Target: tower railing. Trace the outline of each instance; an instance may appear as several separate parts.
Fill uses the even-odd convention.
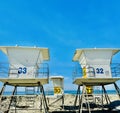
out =
[[[77,78],[82,78],[84,74],[84,70],[81,66],[80,64],[76,64],[74,68],[73,69],[72,75],[73,79],[73,81]],[[120,77],[120,63],[113,63],[110,65],[111,71],[112,78],[113,77]],[[89,73],[89,75],[93,76],[91,77],[95,76],[95,71],[93,67],[86,65],[86,69],[87,69],[89,70],[85,73]]]
[[[0,78],[4,78],[8,77],[9,69],[9,64],[7,63],[2,62],[4,63],[0,63]]]
[[[39,78],[43,77],[41,78],[49,78],[49,65],[47,63],[43,63],[41,64],[40,65],[40,66],[38,70],[37,77]]]
[[[14,78],[21,78],[23,77],[19,77],[21,76],[20,73],[20,69],[18,68],[12,67],[12,69],[9,63],[0,63],[0,78],[7,78],[11,77]],[[29,77],[32,78],[49,78],[49,65],[46,63],[43,63],[39,64],[40,65],[34,67],[34,70],[37,70],[33,72],[31,76]],[[24,70],[22,70],[23,72],[24,74]],[[26,76],[24,78],[28,78]]]
[[[120,77],[120,63],[112,63],[111,66],[111,72],[113,77]]]
[[[73,69],[72,76],[74,82],[75,78],[80,77],[84,76],[83,75],[83,71],[80,65],[78,64],[77,63]]]

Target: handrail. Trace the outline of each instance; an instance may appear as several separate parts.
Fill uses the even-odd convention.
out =
[[[113,77],[120,77],[120,63],[113,63],[111,66],[111,72]]]
[[[7,78],[11,77],[14,78],[20,78],[21,75],[19,73],[19,68],[13,67],[11,67],[9,63],[0,63],[0,78]],[[34,69],[32,70],[37,70],[31,73],[33,74],[29,77],[33,78],[31,77],[36,78],[49,78],[49,65],[46,63],[41,63],[43,64],[38,64],[32,68]],[[25,75],[24,79],[26,77],[27,78]]]
[[[47,63],[43,63],[39,65],[41,66],[40,67],[37,73],[37,77],[39,78],[40,77],[44,77],[42,78],[46,77],[49,78],[49,65]]]
[[[72,73],[73,80],[74,82],[75,78],[80,77],[78,78],[82,78],[84,74],[83,70],[81,66],[82,65],[77,64],[77,66],[76,64]],[[110,65],[112,77],[120,77],[120,63],[113,63]],[[89,70],[85,73],[93,74],[94,77],[95,75],[95,71],[93,67],[91,66],[86,65],[86,69]]]

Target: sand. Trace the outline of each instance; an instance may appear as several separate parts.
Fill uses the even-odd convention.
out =
[[[11,105],[9,113],[15,113],[15,105],[16,107],[16,113],[45,113],[43,103],[41,103],[41,96],[37,95],[33,95],[35,96],[22,96],[14,97],[13,101]],[[65,94],[64,97],[64,103],[63,105],[63,100],[61,99],[58,100],[59,97],[47,96],[46,97],[47,103],[49,108],[49,112],[55,112],[59,111],[70,112],[76,112],[76,113],[78,112],[79,102],[80,101],[77,101],[76,106],[77,107],[74,107],[75,95],[69,94]],[[118,95],[109,95],[111,102],[110,106],[114,111],[116,110],[120,110],[120,97],[119,99]],[[8,107],[9,105],[10,97],[3,97],[1,103],[0,109],[0,113],[4,113]],[[99,104],[101,103],[99,102],[97,102],[97,99],[96,101],[94,96],[94,100],[93,98],[92,102],[96,102],[98,106],[97,105],[94,109],[93,107],[92,110],[101,110],[101,108]],[[104,100],[103,98],[105,107],[106,108],[103,108],[107,110],[105,98]],[[100,97],[100,95],[95,96],[97,97]]]

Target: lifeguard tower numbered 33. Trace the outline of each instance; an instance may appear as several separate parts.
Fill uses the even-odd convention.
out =
[[[120,80],[120,78],[117,78],[117,74],[119,75],[120,74],[117,66],[113,68],[114,70],[111,69],[111,64],[113,55],[120,51],[120,49],[107,48],[101,49],[94,48],[92,49],[76,49],[73,59],[73,61],[78,62],[79,62],[79,70],[78,68],[74,70],[73,75],[73,84],[79,85],[78,86],[77,94],[75,99],[74,106],[76,106],[76,104],[78,96],[79,96],[79,112],[82,113],[83,109],[83,104],[86,100],[86,104],[89,111],[89,113],[91,112],[90,107],[90,100],[93,96],[94,95],[93,93],[94,87],[92,86],[101,86],[102,88],[102,98],[105,94],[105,99],[107,104],[111,103],[110,102],[109,96],[107,94],[105,87],[105,85],[112,84],[114,84],[116,90],[120,98],[120,90],[116,83],[114,83],[118,80]],[[82,93],[80,93],[80,87],[83,86],[82,91]],[[101,105],[103,108],[103,103],[102,99]],[[113,74],[116,76],[116,78],[113,77]],[[80,70],[81,68],[81,72]],[[113,71],[114,73],[112,73]]]
[[[48,48],[29,47],[18,47],[20,46],[10,47],[6,46],[4,47],[0,47],[0,50],[7,56],[9,63],[7,69],[4,64],[0,64],[1,65],[0,70],[0,72],[2,72],[0,76],[0,81],[3,82],[3,87],[1,88],[0,97],[0,104],[2,104],[2,100],[4,90],[7,85],[14,86],[14,90],[13,90],[11,98],[9,102],[8,101],[8,106],[6,109],[2,109],[2,105],[0,107],[1,107],[0,109],[4,111],[2,112],[8,113],[11,109],[11,105],[14,98],[15,94],[17,94],[17,88],[20,87],[25,87],[25,91],[26,95],[29,94],[34,94],[36,88],[34,87],[38,87],[38,94],[42,95],[41,96],[40,102],[38,108],[34,108],[34,106],[32,109],[41,111],[40,110],[42,109],[41,102],[43,106],[44,107],[43,112],[47,113],[48,112],[48,108],[44,91],[44,87],[43,86],[44,84],[48,84],[49,78],[49,69],[48,65],[43,63],[43,61],[45,61],[49,60],[49,52]],[[34,104],[33,98],[31,96],[27,101],[28,103],[30,98],[31,100],[29,101],[33,103],[31,104]],[[18,110],[24,110],[25,107],[17,109],[15,105],[15,112]],[[6,73],[8,77],[5,77]]]

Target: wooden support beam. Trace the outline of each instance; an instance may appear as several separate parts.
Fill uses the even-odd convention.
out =
[[[42,98],[44,107],[45,113],[48,113],[49,107],[48,109],[47,101],[45,95],[44,89],[42,85],[41,86],[40,82],[38,82],[38,86],[40,87],[40,90],[42,94]]]
[[[62,104],[64,110],[64,94],[62,97]]]
[[[2,99],[2,95],[4,91],[7,84],[8,83],[4,83],[0,92],[0,105],[1,107]]]
[[[104,93],[107,104],[111,103],[110,99],[104,86],[105,85],[102,85],[103,93]]]
[[[0,97],[4,91],[5,87],[6,87],[7,83],[4,83],[2,88],[0,92]]]
[[[8,108],[8,110],[4,113],[9,113],[10,107],[14,97],[15,92],[16,92],[17,87],[16,85],[12,93],[12,94]]]
[[[77,93],[75,99],[74,106],[76,106],[78,96],[79,94],[79,96],[80,98],[80,89],[80,85],[78,85]],[[79,98],[79,102],[80,100],[81,99]]]
[[[115,88],[120,99],[120,88],[116,85],[118,84],[114,83]]]

